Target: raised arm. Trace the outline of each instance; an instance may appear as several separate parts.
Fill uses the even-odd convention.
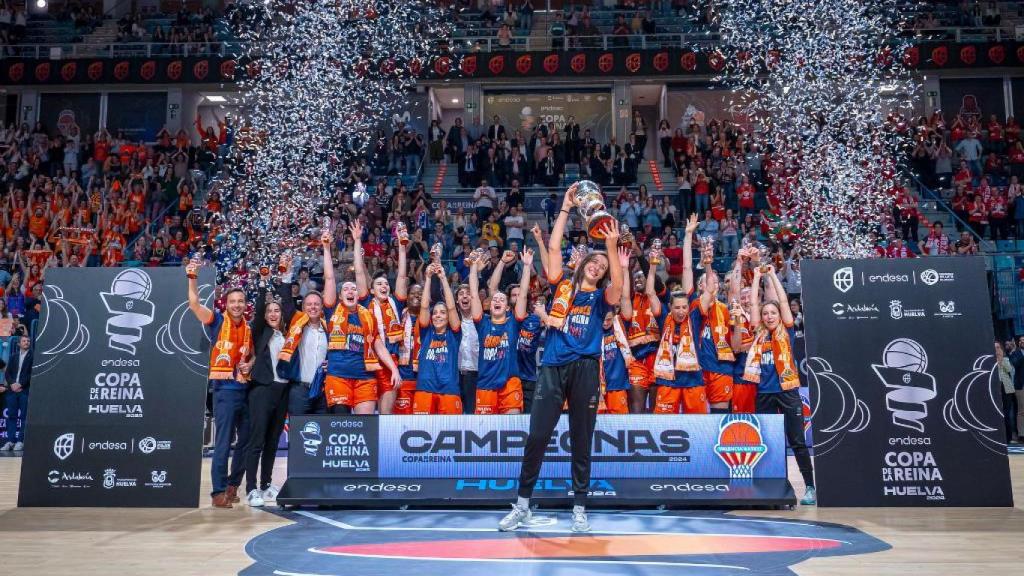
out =
[[[520,284],[520,292],[515,307],[515,313],[516,319],[521,321],[527,317],[527,306],[529,298],[530,281],[530,277],[533,267],[534,250],[526,247],[521,254],[522,264],[522,274]]]
[[[452,330],[457,331],[461,330],[461,316],[456,305],[455,298],[447,277],[444,273],[440,265],[435,265],[435,270],[440,280],[445,300],[446,308],[448,312],[449,325]]]
[[[198,266],[194,263],[190,262],[186,267],[186,273],[188,276],[188,298],[189,308],[200,322],[204,325],[208,325],[213,321],[214,315],[210,309],[200,303],[198,293],[196,276],[198,272]]]
[[[369,293],[369,282],[367,277],[362,246],[362,234],[363,230],[362,223],[356,218],[349,227],[350,232],[353,236],[354,266],[355,280],[357,287],[358,299],[364,299]]]
[[[617,263],[621,269],[623,274],[622,293],[620,300],[620,317],[627,320],[632,320],[634,312],[632,304],[631,291],[631,285],[629,273],[630,259],[630,249],[624,246],[618,246],[618,258]]]
[[[478,321],[482,318],[483,310],[479,292],[479,272],[480,260],[476,259],[471,265],[469,277],[470,299],[470,304],[471,316],[474,321]]]
[[[407,255],[408,249],[408,244],[404,245],[399,241],[398,252],[398,265],[397,276],[395,284],[395,295],[400,301],[405,301],[408,295],[409,280]]]
[[[488,281],[488,293],[492,294],[499,290],[501,277],[502,277],[505,267],[515,261],[515,255],[512,251],[506,250],[496,264],[494,269]]]
[[[656,275],[657,265],[649,263],[649,269],[646,277],[645,290],[645,294],[647,295],[651,314],[656,318],[661,315],[662,305],[656,290]],[[624,283],[627,287],[630,283],[628,276]]]
[[[693,275],[692,252],[693,234],[698,225],[696,214],[691,214],[687,221],[684,238],[683,249],[683,267],[681,275],[681,283],[683,292],[688,295],[693,292],[694,282]]]
[[[789,327],[794,326],[794,319],[785,290],[773,268],[769,265],[769,271],[767,274],[771,287],[773,288],[780,312],[780,316],[784,326]]]
[[[760,267],[754,267],[754,274],[751,287],[751,311],[750,324],[752,329],[755,330],[759,327],[761,322],[760,313],[760,286],[762,277]]]
[[[322,262],[324,281],[324,285],[322,297],[324,307],[329,308],[334,307],[337,303],[337,297],[338,293],[333,260],[331,253],[331,246],[334,240],[330,229],[326,229],[321,232],[322,258]],[[289,268],[288,273],[291,274],[291,262],[289,258]]]
[[[548,261],[547,278],[549,282],[554,282],[560,280],[563,272],[563,263],[561,249],[561,244],[570,211],[573,206],[572,195],[576,188],[577,184],[573,184],[566,193],[564,198],[562,207],[554,224],[551,231],[551,235],[548,241]]]
[[[621,300],[623,288],[623,267],[615,265],[614,258],[617,253],[618,247],[618,242],[620,235],[619,224],[614,222],[606,225],[602,230],[608,255],[610,282],[605,292],[605,299],[606,303],[613,305]]]
[[[431,304],[430,299],[432,275],[428,267],[425,277],[421,302],[418,318],[418,323],[420,327],[425,328],[430,326],[430,312]]]
[[[544,277],[547,277],[548,262],[548,254],[543,239],[543,234],[538,224],[535,223],[531,229],[531,233],[533,236],[538,247],[537,256],[539,256],[541,264],[541,272]]]

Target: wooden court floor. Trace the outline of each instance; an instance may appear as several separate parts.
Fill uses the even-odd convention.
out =
[[[61,509],[17,509],[16,500],[21,458],[0,458],[0,575],[130,575],[137,574],[210,575],[235,574],[252,564],[243,547],[251,538],[290,523],[281,517],[239,504],[233,510],[213,510],[204,496],[200,508],[191,510],[67,508]],[[799,508],[795,511],[739,512],[735,514],[837,523],[852,526],[893,546],[890,550],[864,555],[811,558],[791,567],[800,576],[879,575],[1023,574],[1022,554],[1024,538],[1024,455],[1013,455],[1010,459],[1016,508],[1008,509],[952,508],[948,509],[831,509]],[[204,461],[203,494],[209,492],[209,459]],[[275,483],[284,482],[285,462],[281,459],[275,472]],[[790,475],[800,494],[799,476],[791,462]]]

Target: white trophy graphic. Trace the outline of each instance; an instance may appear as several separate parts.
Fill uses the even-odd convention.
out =
[[[1003,413],[1001,403],[997,398],[1001,391],[1001,386],[994,357],[990,355],[985,355],[976,359],[971,370],[957,382],[952,396],[943,406],[943,418],[948,427],[957,432],[970,432],[983,447],[1000,456],[1006,453],[1005,437],[1000,429],[986,424],[983,419],[993,422],[1001,422]]]
[[[924,419],[928,414],[927,403],[937,396],[935,377],[926,372],[928,364],[927,353],[919,343],[909,338],[899,338],[890,342],[884,349],[882,355],[883,365],[873,364],[872,368],[886,387],[890,389],[886,395],[886,404],[895,425],[924,432]]]
[[[142,328],[153,321],[154,313],[154,306],[148,299],[152,289],[152,281],[144,271],[137,269],[126,269],[118,274],[112,282],[110,292],[100,294],[108,312],[113,315],[107,321],[106,330],[109,347],[134,355],[136,351],[135,344],[142,339]]]

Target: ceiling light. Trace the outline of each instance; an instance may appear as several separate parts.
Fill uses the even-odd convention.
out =
[[[224,96],[216,95],[210,95],[205,98],[210,102],[219,103],[223,103],[228,101]]]

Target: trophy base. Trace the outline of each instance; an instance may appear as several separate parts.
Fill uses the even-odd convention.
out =
[[[604,240],[606,236],[603,231],[607,226],[617,226],[618,224],[616,220],[609,214],[605,213],[601,213],[593,216],[587,223],[587,232],[590,237],[597,240]]]

